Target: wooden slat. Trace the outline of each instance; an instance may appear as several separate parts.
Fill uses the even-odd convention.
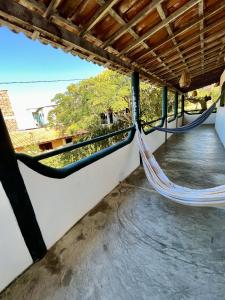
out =
[[[81,36],[85,35],[86,32],[90,30],[106,15],[109,11],[119,0],[108,0],[108,1],[104,3],[104,4],[98,11],[89,21],[86,25],[82,30],[80,34]]]
[[[195,5],[202,0],[190,0],[187,4],[183,5],[183,6],[173,13],[167,18],[163,21],[149,30],[139,38],[139,39],[132,43],[127,47],[123,50],[121,51],[120,56],[129,51],[147,39],[152,35],[177,18],[184,13],[189,9]]]
[[[131,20],[127,23],[125,23],[123,27],[122,27],[116,32],[103,44],[103,48],[105,48],[112,44],[118,39],[125,33],[130,29],[133,27],[141,20],[152,10],[159,4],[163,2],[165,0],[154,0],[144,8]]]
[[[178,30],[175,34],[174,32],[174,37],[176,37],[187,32],[188,31],[193,27],[194,27],[198,24],[203,20],[204,20],[213,16],[223,9],[225,9],[225,1],[221,1],[220,3],[215,6],[213,10],[204,15],[203,17],[198,19],[199,20],[195,20],[188,26],[180,30]],[[156,46],[152,48],[150,49],[154,51],[155,51],[166,44],[172,40],[172,38],[170,37],[163,42]],[[166,50],[161,53],[163,55],[161,56],[167,55],[173,52],[174,46],[172,49]],[[138,56],[138,60],[142,59],[149,55],[150,52],[146,52],[148,53],[145,53],[139,57]],[[197,33],[190,36],[191,39],[199,35],[199,33]],[[222,20],[218,20],[218,22],[224,22],[223,18]],[[150,61],[155,61],[155,58],[154,58]],[[202,33],[205,33],[205,31],[202,31]],[[210,28],[210,26],[206,27],[209,28]],[[213,23],[212,26],[214,26]]]
[[[205,39],[205,43],[206,42],[209,44],[206,46],[206,50],[209,48],[213,47],[213,45],[220,43],[220,39],[225,35],[225,29],[222,29],[215,34]],[[173,67],[175,67],[180,64],[180,62],[176,63],[174,62],[177,60],[175,56],[169,59],[165,59],[165,60],[171,68],[171,63]],[[181,52],[184,54],[197,47],[201,45],[201,42],[197,42],[184,50]],[[184,57],[187,59],[193,56],[198,53],[199,53],[199,50],[195,51]],[[164,70],[163,66],[158,66],[158,67],[153,69],[153,72],[160,70],[160,69]],[[151,62],[147,62],[149,63],[145,63],[145,66],[151,65]],[[214,42],[215,40],[216,42],[216,43]]]
[[[197,72],[194,72],[192,78],[192,79],[198,76],[206,74],[208,72],[215,70],[215,66],[214,62],[209,62],[211,63],[207,64],[206,69],[205,67],[203,71],[202,69]],[[216,67],[218,68],[224,66],[225,68],[225,63],[223,62],[219,63]]]
[[[202,55],[201,60],[201,65],[203,70],[204,66],[204,34],[200,34],[201,48],[201,53]],[[205,16],[204,15],[204,0],[200,1],[202,2],[199,2],[199,17]],[[200,31],[204,29],[204,20],[203,20],[199,23],[200,25]]]
[[[119,14],[115,12],[111,7],[109,10],[109,14],[120,24],[123,26],[127,24],[126,23]],[[163,61],[159,55],[155,55],[157,54],[153,51],[152,50],[152,55],[155,56],[158,61],[170,72],[172,72],[168,66]],[[126,30],[128,30],[128,31],[133,37],[136,40],[140,38],[138,34],[131,28],[130,28]],[[143,41],[141,43],[144,48],[149,49],[149,48],[148,44]],[[97,0],[98,4],[100,5],[104,5],[104,0]],[[120,56],[120,54],[117,55]]]
[[[188,54],[190,55],[186,58],[190,60],[187,61],[189,67],[191,62],[196,60],[197,59],[201,58],[201,49],[198,50],[190,54]],[[214,49],[214,51],[219,50],[221,46],[221,44],[216,41],[216,42],[209,44],[205,50],[207,53],[205,54],[210,54],[208,53],[213,52],[213,50],[208,51],[210,50],[207,49]],[[176,71],[180,69],[183,69],[184,65],[183,62],[178,62],[175,64],[173,64],[170,66],[173,71]],[[159,76],[166,74],[168,74],[168,70],[167,72],[164,68],[158,68],[151,71]],[[189,59],[193,57],[195,57],[191,60]],[[217,48],[212,48],[215,47]]]
[[[51,0],[50,4],[49,5],[43,15],[43,17],[48,18],[49,18],[52,13],[53,12],[55,11],[62,1],[63,0]]]
[[[169,35],[172,39],[172,41],[176,48],[181,59],[186,66],[187,72],[188,70],[188,65],[187,65],[184,57],[181,51],[180,50],[179,45],[178,45],[171,28],[170,24],[168,24],[165,26],[167,31]],[[162,21],[166,20],[166,17],[162,7],[159,3],[157,6],[157,10],[160,16]]]
[[[223,53],[225,46],[225,36],[222,41],[222,45],[220,49],[220,51],[217,58],[217,64],[218,64],[220,59],[222,55],[225,55]],[[225,57],[224,56],[224,61],[225,61]]]

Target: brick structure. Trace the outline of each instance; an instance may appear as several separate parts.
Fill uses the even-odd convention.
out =
[[[7,127],[9,131],[15,131],[18,129],[16,119],[13,111],[12,108],[8,94],[8,91],[6,90],[0,90],[0,108],[3,114]]]

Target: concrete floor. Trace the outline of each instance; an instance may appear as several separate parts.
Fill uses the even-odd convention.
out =
[[[124,182],[115,189],[93,210],[86,216],[67,234],[55,245],[43,260],[35,264],[20,277],[0,296],[0,300],[84,300],[88,299],[93,300],[167,299],[225,299],[225,210],[214,208],[191,208],[175,204],[152,191],[146,180],[141,166]],[[203,126],[187,134],[171,137],[168,142],[157,151],[157,158],[169,177],[177,183],[192,187],[210,187],[225,183],[225,152],[212,126]]]

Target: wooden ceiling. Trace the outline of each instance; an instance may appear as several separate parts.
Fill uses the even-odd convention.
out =
[[[143,79],[162,85],[167,85],[175,89],[180,89],[178,82],[182,72],[186,70],[190,73],[192,80],[189,90],[195,89],[218,81],[221,74],[225,67],[225,0],[84,0],[0,0],[0,24],[7,26],[15,32],[23,31],[29,38],[38,39],[43,43],[59,47],[65,51],[126,74],[138,69]]]

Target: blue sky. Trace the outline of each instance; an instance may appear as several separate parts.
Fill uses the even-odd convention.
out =
[[[0,77],[0,82],[15,81],[50,80],[59,79],[82,78],[87,78],[101,72],[104,68],[73,56],[58,49],[54,49],[53,47],[44,45],[37,41],[33,41],[29,39],[22,33],[16,34],[4,27],[0,27],[0,41],[1,45],[0,54],[1,59],[0,64],[1,68]],[[0,85],[0,89],[7,89],[9,94],[12,105],[17,117],[19,128],[28,128],[32,120],[28,108],[36,107],[50,104],[52,99],[56,93],[64,91],[69,83],[67,82],[59,83],[50,83],[28,84]]]

